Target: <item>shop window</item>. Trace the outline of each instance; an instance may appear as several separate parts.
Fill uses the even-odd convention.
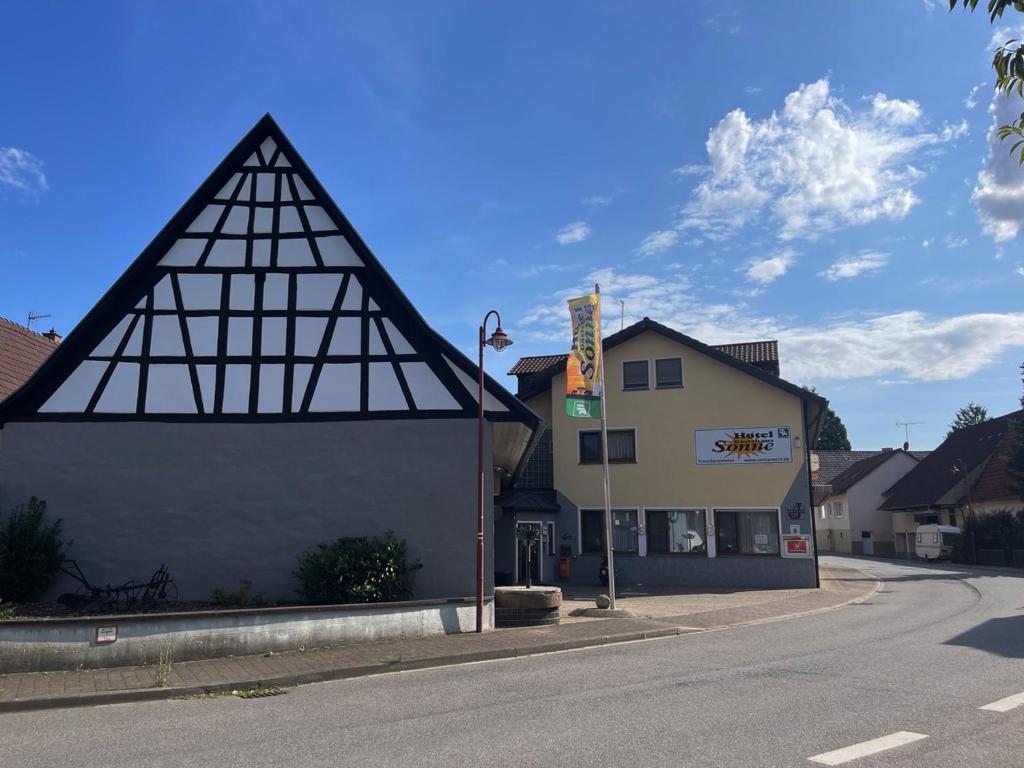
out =
[[[778,511],[774,510],[714,510],[717,540],[717,551],[719,555],[780,555]]]
[[[706,512],[702,509],[661,509],[657,510],[647,509],[646,513],[647,533],[647,553],[652,554],[706,554]]]
[[[638,552],[638,524],[637,509],[612,509],[613,535],[613,546],[616,552],[633,553]],[[605,513],[603,509],[584,509],[580,511],[581,531],[581,549],[583,553],[604,554],[606,550],[604,534],[604,517]]]

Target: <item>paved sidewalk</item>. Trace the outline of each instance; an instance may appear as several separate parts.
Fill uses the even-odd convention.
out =
[[[829,609],[865,599],[878,590],[879,582],[864,573],[850,569],[822,569],[822,590],[794,590],[645,596],[621,599],[621,606],[639,613],[638,617],[568,621],[557,626],[495,630],[482,635],[463,634],[369,643],[251,657],[239,657],[174,663],[162,671],[152,666],[42,673],[0,674],[0,712],[170,698],[218,691],[294,685],[439,666],[505,658],[692,633],[796,616]]]

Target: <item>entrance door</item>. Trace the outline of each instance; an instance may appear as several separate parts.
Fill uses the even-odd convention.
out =
[[[872,531],[862,531],[862,553],[865,555],[873,555],[873,546]]]
[[[527,562],[527,547],[529,546],[531,550],[529,557],[531,574],[529,574],[532,582],[537,583],[542,582],[541,534],[541,522],[524,522],[520,521],[517,526],[535,528],[538,535],[529,543],[517,537],[516,542],[516,566],[517,584],[525,584],[527,580],[526,576]]]

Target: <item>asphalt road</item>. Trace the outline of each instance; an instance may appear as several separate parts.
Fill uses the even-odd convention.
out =
[[[886,581],[883,590],[866,602],[810,616],[714,632],[528,658],[398,674],[304,687],[267,699],[216,698],[0,715],[0,766],[152,767],[163,766],[426,766],[486,765],[547,766],[815,766],[808,758],[843,760],[866,750],[860,744],[901,732],[919,735],[893,739],[913,742],[841,764],[864,768],[904,766],[1024,766],[1024,696],[993,711],[978,708],[1024,692],[1024,578],[1000,572],[858,559],[828,558],[831,563],[861,567]],[[853,748],[830,758],[826,753]]]

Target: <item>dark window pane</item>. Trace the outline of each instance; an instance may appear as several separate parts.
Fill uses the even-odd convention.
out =
[[[632,430],[608,430],[608,440],[609,462],[636,462],[635,432]]]
[[[647,389],[649,386],[649,380],[648,365],[647,361],[633,361],[623,363],[623,389],[629,390],[634,389]]]
[[[612,510],[613,526],[613,548],[619,552],[636,553],[638,549],[638,535],[637,510]]]
[[[604,510],[581,510],[581,550],[585,553],[603,553],[605,549],[603,530]]]
[[[678,387],[682,386],[682,363],[681,358],[669,358],[665,359],[658,359],[655,364],[656,372],[656,386],[659,388]]]
[[[647,548],[649,553],[668,553],[668,513],[665,511],[647,511]]]
[[[780,551],[778,524],[778,513],[773,510],[716,510],[715,515],[718,539],[718,553],[724,554],[778,555]]]
[[[579,432],[580,447],[579,445],[580,459],[580,463],[600,463],[602,460],[600,432],[593,431]]]

